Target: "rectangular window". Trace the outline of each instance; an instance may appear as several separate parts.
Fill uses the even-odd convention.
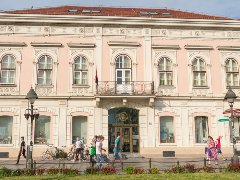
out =
[[[13,117],[9,116],[0,116],[0,144],[12,144],[12,131],[13,121]]]
[[[195,117],[195,142],[198,143],[206,143],[208,138],[208,118],[203,116],[199,116]]]
[[[83,140],[84,143],[88,143],[86,142],[87,140],[87,117],[83,116],[76,116],[72,118],[72,143],[74,144],[76,140],[77,136],[78,137],[82,140]]]
[[[173,117],[171,116],[164,116],[160,117],[160,143],[173,143],[175,142],[174,133]]]
[[[50,142],[50,116],[41,116],[35,121],[34,142],[36,144],[49,144]]]

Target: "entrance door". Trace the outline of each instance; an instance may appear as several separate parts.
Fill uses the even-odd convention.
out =
[[[120,145],[121,152],[130,153],[134,153],[132,152],[138,153],[139,151],[139,140],[138,131],[138,127],[113,127],[109,128],[111,132],[110,133],[114,134],[114,137],[112,136],[111,140],[109,142],[109,150],[111,153],[114,147],[114,143],[113,139],[115,140],[114,138],[116,138],[119,133],[121,134]]]

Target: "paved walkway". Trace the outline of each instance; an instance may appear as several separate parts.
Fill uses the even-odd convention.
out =
[[[121,172],[123,167],[129,166],[140,167],[145,169],[149,169],[151,165],[151,167],[157,167],[157,168],[162,170],[171,168],[171,167],[175,166],[179,163],[180,165],[184,165],[188,163],[190,164],[194,164],[196,168],[203,167],[204,165],[204,159],[202,158],[153,158],[149,158],[135,157],[131,157],[127,159],[122,161],[122,164],[118,161],[116,161],[114,165],[117,169],[118,172]],[[86,168],[90,166],[89,160],[82,162],[75,162],[64,160],[46,160],[44,161],[40,160],[36,160],[36,168],[65,168],[63,167],[71,168],[75,168],[81,170],[79,171],[84,171]],[[26,167],[26,161],[25,159],[21,159],[19,164],[17,166],[16,164],[16,160],[12,160],[6,159],[4,160],[0,160],[0,166],[2,166],[13,169],[22,169]],[[211,167],[215,168],[227,166],[230,162],[230,158],[229,157],[227,161],[219,160],[218,165],[215,165],[213,161]]]

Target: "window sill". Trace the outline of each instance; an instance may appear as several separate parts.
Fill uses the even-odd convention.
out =
[[[13,144],[0,144],[0,147],[13,147],[15,145]]]
[[[159,88],[166,89],[175,89],[175,86],[171,85],[159,85]]]
[[[193,89],[211,89],[207,86],[194,86]]]
[[[0,84],[0,87],[17,87],[17,85],[15,84]]]
[[[175,143],[160,143],[159,146],[177,146],[177,144]]]
[[[79,85],[73,84],[72,87],[75,88],[82,87],[85,88],[83,87],[88,88],[91,86],[87,85]]]
[[[231,89],[240,89],[240,86],[227,86],[226,85],[226,89],[229,89],[231,87]]]
[[[38,88],[42,87],[47,88],[45,87],[52,88],[55,86],[51,85],[42,85],[36,84],[36,87],[40,87]]]

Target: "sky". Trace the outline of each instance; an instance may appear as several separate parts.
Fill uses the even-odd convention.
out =
[[[159,8],[163,8],[174,9],[191,12],[198,13],[209,14],[207,15],[223,16],[233,18],[240,18],[240,0],[0,0],[0,10],[14,10],[35,8],[48,7],[52,7],[69,5],[84,6],[97,6],[120,7],[126,7]]]

